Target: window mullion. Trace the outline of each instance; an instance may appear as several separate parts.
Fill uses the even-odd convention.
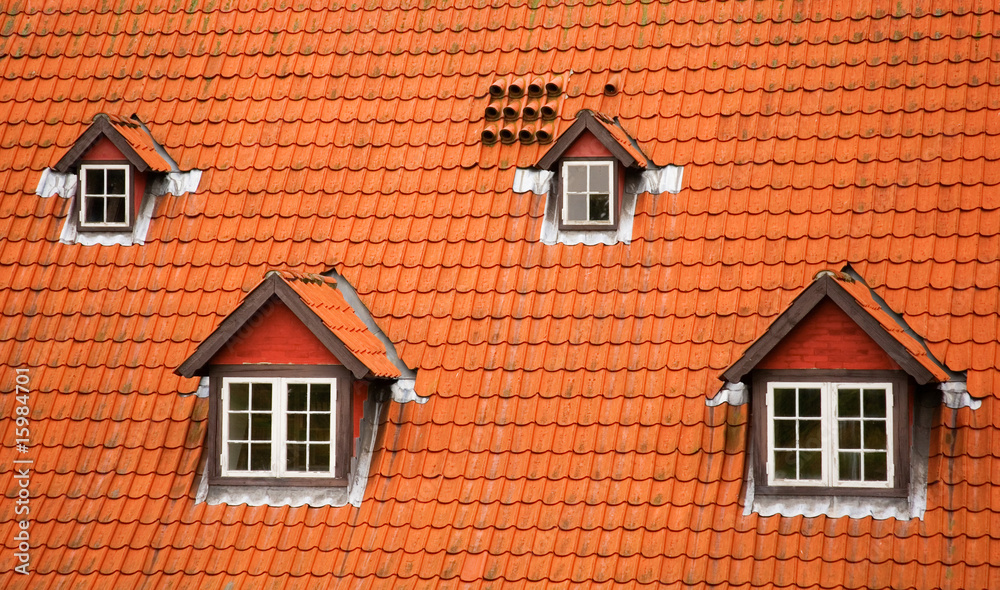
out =
[[[286,445],[283,443],[285,436],[285,405],[287,397],[286,388],[287,386],[285,378],[276,378],[272,394],[277,396],[277,400],[272,400],[272,409],[273,413],[272,422],[272,457],[274,462],[272,465],[272,473],[277,476],[285,475],[282,467],[285,465],[285,449]]]
[[[823,423],[825,431],[824,436],[824,454],[826,458],[824,462],[824,484],[828,486],[833,485],[838,480],[837,471],[839,445],[836,440],[838,433],[838,422],[836,398],[836,384],[830,383],[823,383],[824,394]]]

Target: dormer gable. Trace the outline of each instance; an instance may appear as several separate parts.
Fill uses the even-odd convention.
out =
[[[613,158],[624,168],[643,169],[648,166],[648,159],[636,145],[634,141],[618,122],[602,114],[586,109],[579,112],[575,121],[568,129],[559,136],[550,148],[538,161],[537,168],[552,169],[560,159],[574,156],[581,153],[593,153],[599,150],[595,142],[604,148],[604,153]]]
[[[868,287],[848,274],[823,271],[746,351],[739,360],[727,369],[720,377],[731,383],[741,382],[754,368],[773,365],[779,358],[794,364],[811,362],[825,365],[844,363],[843,356],[848,353],[855,358],[859,368],[883,357],[903,370],[919,384],[948,381],[949,375],[942,364],[931,356],[926,347],[906,326],[901,324],[875,300]],[[832,341],[825,357],[816,356],[808,362],[800,359],[801,347],[807,345],[802,341],[819,332],[828,332],[831,328],[839,330],[841,338]],[[853,368],[849,366],[816,366],[815,368]],[[875,357],[867,357],[861,353],[867,349]],[[855,351],[851,346],[863,346]]]
[[[265,277],[180,366],[176,372],[183,377],[206,375],[211,364],[337,364],[345,366],[356,379],[371,378],[399,378],[402,373],[389,358],[384,344],[368,328],[338,290],[336,280],[318,275],[271,270]]]
[[[119,161],[125,161],[134,166],[137,172],[168,172],[175,169],[165,158],[165,151],[152,137],[135,115],[129,119],[102,113],[94,117],[92,124],[81,134],[69,149],[53,167],[57,172],[67,173],[82,160],[91,159],[102,160],[114,158]]]

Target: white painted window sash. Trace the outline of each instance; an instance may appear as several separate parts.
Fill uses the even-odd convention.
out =
[[[611,226],[615,225],[616,193],[617,186],[614,161],[610,160],[587,161],[572,160],[562,162],[562,181],[561,185],[562,199],[562,224],[567,225],[604,225]],[[589,203],[592,194],[604,194],[599,191],[592,191],[590,185],[590,168],[607,167],[609,181],[608,192],[608,221],[589,219]],[[571,168],[581,168],[585,170],[585,176],[587,180],[587,196],[588,220],[570,220],[569,215],[570,200],[569,196],[569,172]]]
[[[87,165],[80,165],[79,192],[80,197],[79,216],[79,223],[81,227],[94,228],[126,228],[131,224],[133,203],[133,192],[131,167],[126,164],[111,164]],[[86,176],[93,171],[104,174],[108,170],[123,170],[125,174],[125,219],[123,223],[103,222],[86,222],[86,211],[91,197],[100,198],[102,203],[106,204],[107,193],[100,195],[88,195],[87,190]],[[106,217],[106,208],[104,213]]]
[[[775,486],[880,488],[891,488],[895,480],[894,458],[895,448],[893,410],[895,404],[892,384],[884,382],[769,382],[766,394],[767,422],[767,442],[766,471],[768,485]],[[839,480],[839,431],[838,394],[840,389],[881,389],[886,391],[886,415],[884,419],[886,424],[887,480],[883,482]],[[802,388],[821,389],[821,476],[820,480],[780,479],[776,478],[774,416],[774,390],[783,388],[793,388],[797,391]],[[860,461],[864,462],[864,453],[862,449]],[[802,419],[796,411],[796,420]]]
[[[256,377],[251,378],[223,377],[222,394],[221,449],[220,456],[222,476],[259,477],[333,477],[337,467],[336,460],[338,395],[337,380],[333,378],[278,378]],[[330,471],[290,471],[285,468],[287,464],[287,410],[288,388],[289,384],[329,384],[331,389],[330,412]],[[271,383],[271,462],[269,471],[237,470],[229,470],[229,451],[230,383],[250,383],[250,404],[252,409],[252,389],[254,384]]]

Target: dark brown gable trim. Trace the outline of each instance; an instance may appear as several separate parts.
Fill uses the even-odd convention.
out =
[[[619,142],[600,124],[596,121],[593,113],[588,110],[582,110],[578,115],[576,120],[572,126],[560,136],[544,156],[539,160],[537,167],[543,169],[551,169],[562,156],[583,132],[587,130],[594,134],[597,138],[625,168],[636,167],[639,162],[621,146]]]
[[[370,371],[326,326],[322,321],[280,277],[276,274],[271,274],[245,298],[235,311],[225,318],[216,330],[197,347],[196,351],[174,371],[181,376],[189,378],[203,373],[205,367],[215,355],[246,323],[253,315],[263,307],[272,296],[277,298],[286,305],[337,359],[358,379],[364,378]]]
[[[934,380],[934,375],[914,358],[905,347],[894,338],[848,293],[831,276],[822,276],[798,296],[785,312],[781,314],[762,336],[751,345],[740,359],[721,375],[722,379],[735,383],[741,381],[823,298],[828,297],[833,301],[850,317],[908,374],[919,384],[923,385]]]
[[[107,137],[135,168],[140,174],[149,171],[149,166],[135,151],[128,142],[114,127],[107,116],[103,114],[98,114],[91,125],[75,142],[69,150],[54,166],[55,170],[61,173],[67,173],[72,166],[76,164],[84,154],[88,150],[102,137]]]

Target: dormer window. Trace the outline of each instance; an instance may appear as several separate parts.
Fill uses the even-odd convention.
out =
[[[613,160],[587,160],[565,159],[562,164],[561,184],[562,189],[561,225],[577,229],[585,229],[589,227],[604,228],[613,227],[617,221],[616,209],[615,205],[618,200],[615,189],[618,183],[617,165]]]
[[[241,303],[176,371],[184,377],[209,376],[209,484],[216,486],[319,487],[332,488],[348,486],[355,455],[356,415],[361,409],[354,397],[372,387],[383,390],[403,374],[391,361],[384,345],[359,317],[332,278],[273,270],[247,295]]]
[[[896,426],[908,422],[908,381],[902,372],[859,373],[845,370],[834,372],[803,370],[799,371],[760,371],[754,375],[754,388],[764,393],[764,403],[757,406],[767,413],[760,425],[766,429],[766,455],[763,459],[766,480],[761,484],[778,494],[783,488],[821,487],[831,489],[854,488],[903,491],[908,461],[908,429],[897,431]],[[785,379],[796,376],[809,378],[795,381]]]
[[[728,382],[725,390],[735,392],[748,385],[751,399],[752,473],[756,497],[795,498],[833,497],[852,498],[907,498],[914,462],[925,464],[926,455],[911,456],[915,433],[915,396],[926,394],[929,385],[950,380],[951,375],[924,347],[916,335],[854,274],[823,271],[721,377]]]
[[[131,193],[131,167],[127,164],[82,164],[80,168],[79,186],[81,187],[80,212],[80,228],[85,229],[128,228],[132,221]]]
[[[222,409],[220,470],[222,477],[346,477],[346,451],[338,454],[337,439],[338,431],[350,426],[350,373],[345,369],[331,366],[330,371],[340,374],[329,378],[265,377],[222,377],[221,400]]]

